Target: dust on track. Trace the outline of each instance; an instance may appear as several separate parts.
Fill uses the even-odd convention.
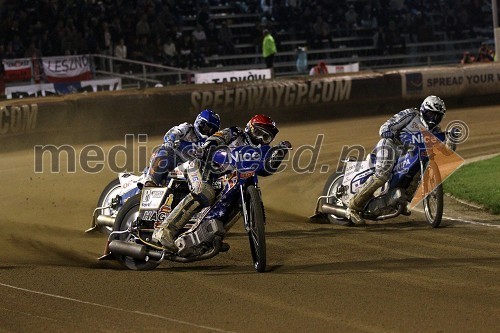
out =
[[[1,154],[0,173],[4,190],[0,201],[2,238],[0,249],[0,283],[122,309],[142,311],[156,316],[129,316],[94,306],[1,287],[0,330],[13,331],[88,331],[89,326],[98,331],[141,331],[164,330],[192,332],[192,327],[160,318],[174,318],[197,325],[196,331],[209,331],[213,328],[228,331],[345,331],[368,332],[395,331],[491,331],[496,329],[499,314],[500,232],[494,229],[448,221],[443,221],[443,228],[431,229],[420,214],[361,227],[349,228],[310,222],[307,217],[313,213],[316,200],[329,174],[320,172],[319,166],[313,173],[296,174],[289,168],[282,173],[260,180],[267,213],[268,272],[264,274],[253,273],[247,238],[239,222],[228,237],[231,250],[210,260],[191,264],[164,263],[153,272],[133,272],[122,269],[114,263],[99,263],[94,259],[102,253],[105,240],[103,235],[82,233],[90,224],[91,214],[101,190],[115,176],[109,169],[97,174],[87,174],[78,169],[76,173],[33,174],[33,150]],[[356,144],[372,148],[377,139],[378,127],[388,116],[383,115],[360,119],[342,119],[280,127],[279,140],[289,139],[296,148],[301,144],[313,145],[319,132],[325,134],[317,165],[328,165],[330,171],[336,167],[342,146]],[[470,139],[459,147],[458,153],[465,158],[497,153],[500,141],[500,106],[450,110],[444,123],[459,118],[470,126]],[[447,198],[445,212],[450,217],[487,219],[487,223],[498,223],[499,218],[455,204]],[[123,141],[99,143],[106,149]]]

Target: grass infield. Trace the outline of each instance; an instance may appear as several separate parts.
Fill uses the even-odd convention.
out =
[[[457,198],[476,203],[481,205],[488,209],[494,214],[500,214],[500,155],[496,157],[466,165],[460,168],[444,181],[443,185],[445,193],[449,193]]]

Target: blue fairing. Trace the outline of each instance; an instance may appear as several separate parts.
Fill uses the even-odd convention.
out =
[[[250,180],[252,184],[257,184],[258,180],[257,173],[259,170],[264,169],[266,157],[271,147],[269,146],[256,147],[252,146],[242,146],[233,149],[225,150],[218,150],[213,157],[213,161],[219,164],[229,164],[236,169],[235,182],[232,186],[227,186],[223,188],[220,199],[212,206],[209,213],[205,216],[205,220],[223,217],[227,212],[227,210],[235,200],[240,200],[240,186],[244,186],[246,182]]]
[[[201,140],[198,142],[192,142],[188,141],[180,140],[177,144],[176,150],[178,154],[180,153],[184,160],[190,158],[194,156],[194,153],[197,147],[201,146],[204,142],[206,140]],[[182,162],[184,161],[180,161],[178,162]]]
[[[415,133],[402,132],[400,135],[400,139],[404,146],[412,145],[415,149],[408,150],[405,155],[400,156],[393,169],[393,175],[390,181],[390,188],[400,187],[401,184],[414,176],[420,169],[420,157],[424,165],[425,166],[428,161],[428,157],[424,155],[427,152],[426,139],[434,140],[434,137],[426,137],[421,132]],[[445,141],[445,133],[432,133],[439,141]]]
[[[227,148],[216,151],[213,157],[213,161],[221,165],[224,164],[229,164],[236,168],[239,172],[250,171],[254,171],[256,172],[264,168],[266,157],[271,147],[267,145],[259,147],[251,146],[243,146],[232,149]]]

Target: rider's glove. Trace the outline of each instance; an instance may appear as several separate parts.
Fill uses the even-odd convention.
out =
[[[290,149],[292,149],[292,144],[288,141],[281,141],[278,146],[281,148]]]
[[[175,147],[175,143],[174,142],[169,140],[170,141],[165,141],[163,144],[164,147],[169,148],[173,148]]]
[[[193,149],[192,153],[195,158],[201,159],[203,160],[205,156],[205,149],[203,147],[197,146]]]
[[[388,138],[393,139],[395,137],[394,133],[391,131],[386,131],[381,133],[381,137],[383,138],[390,139]]]

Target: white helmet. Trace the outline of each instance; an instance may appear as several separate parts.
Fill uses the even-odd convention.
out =
[[[431,130],[439,124],[444,116],[446,111],[446,108],[443,100],[436,96],[432,95],[425,98],[421,105],[420,110],[420,118],[422,122],[427,129]]]

